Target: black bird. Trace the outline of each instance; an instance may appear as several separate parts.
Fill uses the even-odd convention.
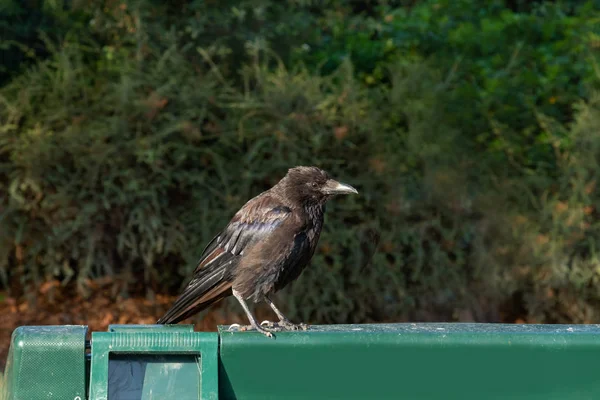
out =
[[[233,294],[242,306],[250,322],[250,326],[239,327],[242,331],[253,328],[271,338],[272,332],[282,329],[292,330],[301,328],[306,329],[304,324],[297,325],[290,322],[272,302],[270,296],[298,277],[313,256],[322,228],[326,202],[336,194],[358,193],[354,187],[332,180],[326,172],[316,167],[300,167],[290,168],[286,175],[273,187],[250,200],[236,213],[225,229],[207,245],[187,286],[171,308],[157,323],[170,324],[179,322],[205,309],[214,303]],[[246,300],[265,301],[279,318],[279,324],[267,323],[268,328],[259,325],[246,304]]]

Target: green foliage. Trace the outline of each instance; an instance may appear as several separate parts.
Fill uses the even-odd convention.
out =
[[[86,16],[79,7],[71,8],[66,7],[66,1],[48,0],[29,0],[25,1],[13,0],[0,0],[0,46],[0,85],[5,83],[10,78],[22,71],[23,67],[34,63],[38,59],[47,57],[49,53],[46,47],[48,40],[61,40],[67,34],[81,31],[84,27]]]
[[[600,31],[594,2],[586,2],[576,7],[569,3],[538,3],[526,13],[507,8],[503,1],[472,2],[473,1],[421,1],[412,9],[382,7],[377,15],[369,19],[359,18],[348,19],[346,15],[331,18],[326,29],[312,46],[316,49],[301,58],[312,65],[330,64],[347,57],[353,60],[366,84],[375,85],[387,80],[385,64],[427,58],[447,75],[448,82],[457,88],[448,104],[452,117],[451,123],[475,139],[473,144],[478,150],[489,152],[489,162],[496,162],[495,169],[504,164],[516,165],[517,173],[544,168],[548,174],[555,166],[554,152],[549,144],[548,134],[539,125],[537,115],[544,114],[565,123],[571,119],[571,105],[586,93],[586,89],[596,80],[597,41]],[[564,145],[568,145],[568,138],[560,138]]]
[[[599,157],[600,99],[589,94],[597,85],[597,12],[591,1],[568,7],[560,3],[518,4],[511,8],[501,1],[422,1],[412,5],[401,2],[301,1],[179,1],[168,3],[154,1],[90,2],[62,8],[60,16],[80,16],[44,42],[45,55],[0,88],[0,280],[14,291],[57,278],[85,292],[88,279],[108,275],[128,284],[144,283],[150,292],[178,289],[205,244],[246,200],[273,185],[291,165],[316,164],[359,188],[360,196],[334,200],[328,208],[327,221],[313,265],[282,295],[290,312],[310,322],[347,322],[450,319],[490,321],[590,322],[600,320],[598,285],[598,197],[595,188]]]

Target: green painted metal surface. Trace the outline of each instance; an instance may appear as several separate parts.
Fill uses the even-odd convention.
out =
[[[220,326],[220,399],[227,399],[463,399],[486,399],[571,400],[600,399],[600,374],[597,368],[600,358],[600,325],[506,325],[484,324],[379,324],[373,325],[317,326],[306,332],[279,333],[274,341],[252,332],[231,333]]]
[[[4,375],[4,384],[2,390],[2,399],[11,400],[56,399],[75,400],[84,400],[86,391],[85,340],[87,326],[27,326],[17,328],[12,335],[10,348]]]
[[[600,325],[506,325],[484,324],[378,324],[315,326],[307,331],[278,333],[274,340],[253,332],[230,332],[219,326],[219,333],[194,332],[192,326],[132,325],[112,325],[107,332],[93,332],[92,337],[90,368],[85,365],[85,326],[20,327],[14,332],[5,375],[4,398],[9,399],[137,400],[158,399],[410,399],[493,399],[571,400],[600,399],[600,376],[596,368],[600,355]]]
[[[89,398],[96,400],[148,400],[153,399],[170,400],[218,399],[218,337],[216,333],[193,332],[193,326],[179,325],[170,326],[158,325],[145,325],[135,326],[115,325],[110,327],[108,332],[96,332],[92,334],[90,383]]]

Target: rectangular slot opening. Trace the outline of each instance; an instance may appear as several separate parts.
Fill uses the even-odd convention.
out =
[[[147,354],[125,353],[110,353],[108,375],[108,400],[146,400],[151,399],[176,400],[196,400],[200,398],[200,355],[180,354]]]

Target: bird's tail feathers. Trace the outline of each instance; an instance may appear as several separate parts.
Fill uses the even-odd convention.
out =
[[[231,281],[228,276],[227,264],[220,265],[215,268],[207,268],[207,270],[200,270],[200,273],[193,278],[171,308],[157,322],[157,324],[175,324],[205,309],[219,300],[231,294]]]

